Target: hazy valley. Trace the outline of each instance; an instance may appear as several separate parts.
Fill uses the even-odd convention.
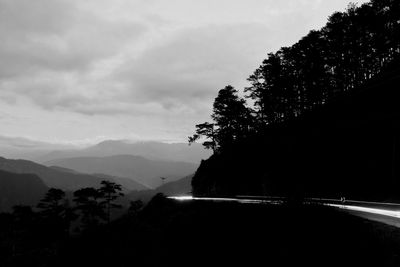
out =
[[[16,155],[25,149],[30,151],[31,155],[37,155],[43,153],[37,162],[23,159],[12,159],[0,157],[0,180],[2,192],[0,199],[0,211],[9,210],[12,206],[21,204],[35,206],[49,188],[58,188],[70,192],[83,188],[90,187],[97,188],[103,180],[114,182],[122,186],[122,190],[126,194],[125,201],[141,199],[146,202],[157,193],[174,194],[183,194],[191,191],[191,179],[201,160],[206,158],[209,153],[199,145],[189,146],[185,144],[167,144],[156,142],[127,143],[126,141],[106,141],[94,146],[83,149],[67,149],[45,152],[46,146],[41,150],[36,146],[21,149],[27,143],[20,140],[14,140],[13,147],[6,155]],[[185,158],[187,162],[177,161]]]

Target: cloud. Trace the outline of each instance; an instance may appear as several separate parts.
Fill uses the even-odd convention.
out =
[[[74,15],[75,11],[75,7],[66,1],[60,0],[37,0],[33,1],[29,0],[0,0],[0,10],[1,14],[0,19],[1,23],[0,26],[2,30],[9,30],[9,34],[16,35],[23,35],[28,32],[31,34],[41,34],[59,32],[66,28],[69,22]]]
[[[0,0],[0,101],[10,104],[19,104],[21,99],[25,99],[47,110],[59,109],[94,114],[88,110],[92,106],[99,111],[120,112],[120,108],[113,108],[111,104],[109,109],[104,109],[104,101],[112,102],[118,91],[115,85],[98,77],[107,71],[107,65],[127,46],[134,46],[136,41],[147,32],[147,26],[135,20],[109,20],[98,16],[93,12],[86,10],[79,5],[80,1],[68,0]],[[104,87],[110,85],[109,89]]]
[[[72,146],[68,145],[56,144],[39,141],[28,138],[20,137],[13,137],[0,135],[0,148],[6,148],[27,149],[46,149],[50,150],[57,149],[61,149],[72,148]]]
[[[0,0],[0,36],[4,36],[0,46],[0,100],[9,103],[17,103],[22,97],[47,110],[64,110],[88,115],[129,113],[133,110],[143,113],[182,111],[208,111],[218,90],[229,83],[241,89],[246,83],[246,78],[258,65],[266,53],[277,49],[283,43],[289,43],[288,30],[299,33],[298,25],[307,21],[305,13],[294,16],[295,10],[316,9],[321,5],[321,0],[287,2],[251,0],[251,4],[224,0],[215,3],[208,1],[174,1],[168,5],[163,1],[117,0],[111,5],[107,0],[90,0],[82,2],[77,0]],[[205,16],[203,20],[193,20],[199,16]],[[220,10],[226,10],[222,16]]]
[[[163,139],[185,139],[196,123],[209,119],[213,102],[218,90],[229,84],[239,89],[247,85],[246,79],[259,65],[267,53],[294,43],[311,29],[321,27],[330,13],[346,6],[347,0],[290,0],[286,1],[266,0],[235,1],[229,0],[71,0],[0,0],[0,102],[2,109],[0,120],[5,126],[2,134],[31,136],[39,140],[54,139],[84,139],[96,136],[139,136]],[[11,118],[10,113],[19,118]]]
[[[0,80],[0,100],[16,102],[16,98],[23,98],[47,110],[59,110],[70,111],[87,115],[113,115],[118,114],[153,115],[166,113],[187,112],[192,113],[209,111],[213,100],[218,90],[228,84],[237,84],[244,81],[249,73],[259,62],[259,54],[268,44],[261,36],[269,30],[260,24],[240,24],[219,26],[215,25],[181,30],[167,38],[162,42],[144,49],[139,55],[122,50],[122,58],[116,51],[117,65],[116,71],[112,69],[113,61],[109,62],[105,59],[93,57],[96,62],[91,64],[91,68],[83,71],[79,59],[71,65],[71,70],[65,65],[69,60],[59,60],[63,64],[58,70],[56,62],[49,62],[48,68],[43,65],[36,68],[36,74],[24,72],[10,79]],[[125,27],[115,32],[111,31],[105,36],[116,36],[114,40],[121,40],[129,37],[121,36],[125,32],[129,32]],[[110,69],[111,75],[102,73],[103,66]],[[81,49],[71,49],[78,55],[83,51]],[[87,63],[88,59],[82,56],[80,60]],[[73,61],[69,54],[67,58]],[[90,32],[87,28],[84,32]]]
[[[129,89],[133,102],[160,102],[167,110],[176,107],[185,106],[194,107],[208,103],[215,97],[217,91],[228,84],[241,85],[247,76],[260,60],[259,55],[270,44],[262,36],[270,31],[267,27],[257,24],[239,24],[237,25],[211,25],[204,27],[185,29],[176,34],[165,43],[151,48],[141,54],[140,58],[135,58],[123,64],[115,74],[115,79],[123,81]]]
[[[0,0],[0,35],[2,39],[0,43],[0,79],[9,79],[20,76],[33,75],[44,70],[61,71],[84,71],[99,59],[110,57],[117,53],[118,49],[129,40],[137,38],[146,31],[146,27],[138,22],[132,22],[108,21],[78,8],[74,1],[58,0]]]
[[[46,72],[42,72],[33,78],[29,77],[20,77],[12,81],[0,83],[0,99],[11,104],[13,103],[22,106],[27,102],[40,107],[45,110],[50,111],[58,110],[70,112],[76,112],[88,115],[93,115],[97,112],[100,114],[113,114],[122,112],[118,106],[116,96],[121,97],[118,93],[118,90],[113,90],[106,86],[101,87],[100,85],[96,86],[92,85],[83,78],[73,73]]]

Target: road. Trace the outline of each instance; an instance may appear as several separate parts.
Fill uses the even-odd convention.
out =
[[[170,196],[168,198],[180,201],[203,201],[224,202],[234,202],[246,204],[267,204],[265,203],[272,204],[282,204],[284,199],[280,198],[263,198],[265,199],[257,198],[243,198],[239,197],[233,198],[224,198],[204,197],[203,197],[181,196]]]
[[[374,221],[377,221],[383,223],[400,228],[400,210],[397,211],[380,208],[371,208],[359,206],[352,206],[333,204],[326,204],[343,210],[350,213],[351,214]]]
[[[340,200],[335,199],[311,198],[306,200],[306,202],[313,203],[318,203],[340,209],[353,215],[368,219],[369,220],[376,221],[400,228],[400,204],[396,203],[373,202],[349,200],[346,200],[345,204],[341,204]],[[246,196],[238,196],[234,198],[221,198],[203,197],[181,196],[171,196],[170,199],[181,201],[203,201],[226,202],[234,202],[248,204],[274,204],[279,205],[284,202],[284,198],[280,197],[268,197]]]

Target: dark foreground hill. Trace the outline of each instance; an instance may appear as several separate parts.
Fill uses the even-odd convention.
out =
[[[299,194],[309,196],[336,197],[345,196],[355,199],[386,200],[399,199],[400,177],[400,86],[400,68],[397,64],[363,86],[351,92],[347,92],[326,105],[287,122],[268,126],[264,131],[202,162],[193,180],[194,193],[200,195],[233,195],[237,194],[278,195]]]
[[[4,231],[5,227],[0,228],[0,233],[4,238],[0,239],[1,266],[55,266],[95,266],[99,267],[108,266],[193,266],[323,266],[399,266],[400,234],[398,229],[377,224],[325,207],[299,206],[281,206],[195,202],[180,203],[157,197],[138,214],[124,217],[108,226],[104,226],[71,239],[62,240],[50,246],[38,237],[44,235],[38,231],[34,232],[33,240],[26,237],[23,247],[17,246],[13,249],[19,253],[9,257],[7,247],[10,241]]]
[[[159,186],[162,182],[160,178],[164,177],[171,181],[176,180],[191,174],[194,173],[198,166],[197,164],[182,162],[151,160],[139,156],[125,155],[115,155],[117,156],[101,157],[84,157],[60,159],[46,162],[46,165],[54,165],[75,170],[79,172],[91,174],[96,173],[100,173],[113,176],[128,177],[133,179],[151,188]]]
[[[43,182],[37,175],[29,174],[17,174],[4,171],[0,170],[0,212],[9,211],[13,206],[18,205],[27,205],[36,204],[43,196],[47,192],[48,188]]]

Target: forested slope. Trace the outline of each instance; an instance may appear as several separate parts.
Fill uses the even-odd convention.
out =
[[[215,100],[212,116],[213,121],[197,125],[196,132],[188,141],[193,142],[202,138],[206,147],[213,149],[214,153],[210,160],[203,161],[192,181],[193,192],[198,195],[224,195],[247,194],[327,196],[338,197],[343,195],[355,198],[372,199],[389,199],[398,198],[399,178],[400,105],[398,88],[400,71],[399,64],[400,2],[389,0],[374,0],[359,7],[351,4],[345,12],[337,12],[330,17],[327,24],[320,30],[311,32],[291,47],[281,48],[278,52],[269,54],[262,64],[249,78],[250,86],[244,89],[245,98],[240,97],[241,93],[230,85],[221,90]]]

